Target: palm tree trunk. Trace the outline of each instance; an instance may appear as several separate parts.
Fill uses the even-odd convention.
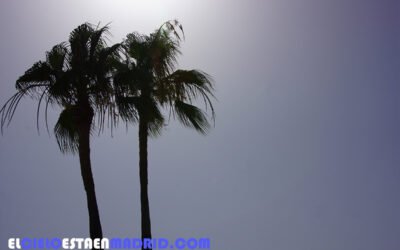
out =
[[[139,118],[139,163],[140,185],[141,211],[141,221],[142,241],[143,245],[142,246],[142,250],[144,249],[144,239],[152,239],[151,232],[151,227],[150,214],[148,192],[148,167],[147,152],[148,130],[148,124],[146,116],[142,111]],[[145,248],[148,249],[153,249],[151,248]]]
[[[79,154],[81,169],[81,173],[83,180],[84,187],[86,192],[88,210],[89,214],[90,236],[93,239],[100,238],[100,240],[103,236],[98,207],[96,198],[95,187],[92,173],[90,157],[90,133],[91,123],[93,116],[93,111],[89,108],[88,114],[84,111],[81,112],[81,118],[79,124]]]

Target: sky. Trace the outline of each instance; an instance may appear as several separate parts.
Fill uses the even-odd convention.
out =
[[[16,79],[35,62],[44,58],[45,52],[58,43],[67,40],[70,31],[84,22],[109,24],[112,35],[108,44],[120,42],[125,35],[134,31],[149,34],[169,19],[179,19],[186,33],[178,66],[184,69],[200,69],[212,75],[216,88],[216,124],[206,137],[171,121],[160,137],[149,141],[149,189],[153,236],[174,239],[180,237],[210,237],[212,249],[331,250],[398,250],[400,245],[400,46],[400,2],[396,0],[264,0],[240,0],[138,1],[130,0],[98,1],[5,0],[0,2],[0,104],[4,103],[14,92]],[[6,250],[8,237],[87,237],[89,229],[85,196],[77,156],[61,154],[53,134],[48,135],[42,122],[39,136],[36,129],[36,102],[25,98],[20,104],[11,123],[0,138],[0,246]],[[137,126],[119,127],[111,137],[110,131],[91,139],[92,164],[104,237],[140,237],[140,219]],[[49,123],[52,127],[60,110],[54,107],[49,113]]]

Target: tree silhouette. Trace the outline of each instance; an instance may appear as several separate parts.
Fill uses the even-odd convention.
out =
[[[117,72],[114,79],[116,100],[120,116],[126,121],[139,123],[139,163],[141,210],[141,221],[142,239],[152,238],[148,192],[148,153],[147,148],[148,136],[159,136],[165,120],[162,110],[168,110],[172,117],[177,118],[183,125],[194,129],[203,134],[209,129],[210,124],[206,113],[194,105],[193,101],[197,98],[202,98],[207,109],[211,110],[211,119],[214,120],[215,115],[211,100],[213,89],[211,77],[199,70],[175,70],[180,46],[181,38],[184,34],[181,24],[175,20],[166,22],[157,30],[149,35],[143,35],[136,33],[128,34],[123,43],[123,50],[124,58],[117,67]]]
[[[108,33],[108,26],[99,28],[87,23],[79,26],[70,33],[69,41],[54,46],[46,55],[46,60],[37,62],[30,68],[17,80],[16,85],[17,92],[6,102],[0,111],[1,115],[1,129],[10,123],[21,98],[27,96],[38,100],[37,115],[38,121],[41,104],[45,105],[45,117],[47,127],[47,110],[49,105],[57,105],[63,108],[54,128],[55,136],[60,150],[64,153],[70,152],[79,154],[81,173],[86,194],[89,215],[90,235],[92,239],[103,237],[100,219],[91,167],[90,154],[90,135],[95,128],[102,129],[106,118],[110,119],[114,124],[115,118],[112,92],[112,65],[114,60],[118,55],[119,43],[108,48],[104,38]],[[94,119],[96,115],[98,119]]]

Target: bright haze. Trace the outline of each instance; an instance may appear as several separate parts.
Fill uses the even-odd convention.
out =
[[[70,31],[84,22],[110,26],[109,44],[120,42],[126,34],[135,31],[148,34],[170,19],[178,19],[183,25],[186,37],[179,60],[179,68],[201,69],[214,77],[216,88],[215,110],[217,114],[215,126],[205,137],[171,120],[159,138],[151,139],[149,146],[150,204],[154,237],[164,237],[172,240],[178,237],[210,237],[213,250],[263,249],[280,250],[398,250],[400,244],[400,2],[396,0],[322,0],[210,1],[204,0],[182,1],[102,1],[2,0],[0,4],[0,104],[4,103],[15,91],[15,80],[35,62],[44,58],[46,51],[56,44],[67,40]],[[42,112],[39,136],[36,129],[36,101],[22,99],[13,120],[0,139],[0,247],[6,250],[8,237],[87,237],[89,230],[85,196],[77,156],[62,155],[51,130],[60,110],[54,107],[49,112],[50,137],[46,131]],[[122,125],[111,135],[109,131],[92,137],[91,148],[92,165],[105,237],[140,237],[140,220],[137,125]]]

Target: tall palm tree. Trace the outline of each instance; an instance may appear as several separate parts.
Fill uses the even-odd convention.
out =
[[[112,84],[112,62],[118,53],[119,43],[108,48],[104,39],[108,32],[108,26],[100,28],[87,23],[79,26],[70,33],[69,42],[56,45],[46,54],[46,60],[37,62],[30,68],[17,80],[16,85],[17,92],[6,102],[0,111],[1,115],[1,128],[10,123],[21,98],[27,96],[38,100],[37,115],[37,126],[39,122],[39,114],[41,103],[45,103],[45,118],[47,127],[47,113],[48,105],[57,105],[63,108],[54,129],[55,136],[59,147],[62,152],[78,153],[80,162],[81,173],[86,194],[89,215],[90,235],[92,239],[103,237],[90,160],[90,136],[97,122],[97,128],[102,128],[104,121],[107,116],[113,121],[114,117],[111,92]],[[96,114],[99,119],[94,119]]]
[[[148,154],[147,147],[148,137],[158,135],[164,125],[164,116],[162,110],[167,110],[185,126],[193,128],[204,135],[210,126],[207,114],[192,103],[198,96],[203,99],[205,106],[211,110],[211,119],[214,120],[214,110],[211,100],[213,89],[211,78],[206,73],[196,70],[175,70],[183,30],[181,25],[176,20],[166,22],[157,30],[149,35],[141,35],[137,33],[128,34],[123,44],[125,58],[117,68],[117,73],[114,80],[116,97],[116,101],[121,117],[127,121],[139,122],[139,161],[142,239],[152,238],[148,194]]]

